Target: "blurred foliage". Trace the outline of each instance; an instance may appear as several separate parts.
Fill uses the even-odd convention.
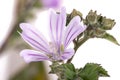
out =
[[[12,34],[13,34],[12,40],[15,36],[19,36],[18,32],[16,31],[20,31],[19,24],[19,23],[23,22],[27,22],[27,20],[30,20],[35,18],[35,11],[33,11],[37,9],[38,10],[42,7],[40,1],[41,0],[19,0],[18,3],[16,10],[16,23],[12,26],[16,27],[13,32]]]
[[[0,49],[0,53],[2,53],[5,49],[9,49],[9,46],[14,44],[15,41],[16,43],[16,38],[17,40],[20,35],[19,36],[18,31],[21,31],[19,27],[19,24],[22,22],[28,22],[28,20],[31,20],[35,18],[35,11],[33,10],[37,10],[41,9],[42,5],[41,6],[40,0],[17,0],[16,3],[15,9],[14,13],[15,11],[14,15],[14,19],[12,23],[13,23],[11,27],[11,30],[3,44],[1,48]],[[11,43],[12,42],[14,43]]]
[[[47,80],[47,78],[44,68],[43,62],[33,62],[35,63],[30,63],[26,68],[22,70],[17,74],[10,79],[8,80]]]

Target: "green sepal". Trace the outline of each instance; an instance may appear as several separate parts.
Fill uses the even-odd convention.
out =
[[[109,34],[110,33],[106,33],[101,37],[112,42],[116,44],[116,45],[120,45],[116,39],[117,38],[113,38],[115,37]]]
[[[75,74],[76,76],[75,70],[76,72],[74,65],[71,63],[59,64],[58,62],[54,62],[51,66],[50,64],[51,70],[49,73],[52,74],[56,74],[58,76],[58,80],[74,80],[75,77],[76,79]]]

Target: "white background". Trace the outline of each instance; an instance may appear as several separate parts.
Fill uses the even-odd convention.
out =
[[[88,62],[92,62],[101,64],[108,72],[111,77],[107,78],[101,78],[98,80],[120,80],[119,74],[120,70],[120,46],[118,46],[106,40],[102,39],[98,39],[94,38],[95,39],[90,39],[84,44],[80,47],[72,62],[74,63],[77,68],[82,67]],[[88,12],[92,9],[93,10],[97,10],[98,14],[102,13],[101,14],[108,17],[109,18],[115,19],[116,23],[115,27],[110,31],[107,31],[111,34],[115,36],[115,37],[118,41],[120,44],[120,16],[119,5],[120,5],[118,0],[64,0],[63,5],[64,6],[66,7],[68,13],[70,13],[72,10],[74,8],[82,12],[84,17],[86,16]],[[0,44],[8,30],[9,24],[10,26],[13,10],[13,4],[15,0],[1,0],[0,7],[0,40]],[[39,27],[41,32],[44,32],[46,36],[47,35],[45,27],[45,21],[48,19],[44,17],[48,14],[46,14],[46,10],[38,15],[38,18],[36,22],[34,24],[34,22],[32,23]],[[3,75],[5,71],[5,66],[6,68],[7,64],[5,64],[7,60],[6,58],[1,58],[0,56],[0,80],[6,80]]]

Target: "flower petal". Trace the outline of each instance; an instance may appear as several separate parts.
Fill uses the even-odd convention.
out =
[[[43,6],[49,8],[51,7],[56,8],[60,6],[61,2],[61,0],[41,0]]]
[[[86,26],[82,26],[80,23],[80,18],[81,17],[77,16],[73,18],[68,25],[65,32],[64,43],[65,48],[69,45],[72,40],[73,42],[73,38],[74,39],[81,33],[86,29]]]
[[[32,27],[30,24],[26,23],[22,23],[21,22],[20,27],[23,31],[21,34],[22,38],[29,44],[36,49],[44,52],[49,53],[49,47],[47,46],[49,46],[47,41],[41,33],[36,29],[34,28],[36,27]]]
[[[62,60],[70,59],[72,57],[74,53],[74,49],[66,49],[61,57]]]
[[[54,43],[56,43],[56,45],[60,46],[62,40],[62,36],[63,32],[66,22],[66,9],[64,8],[62,8],[60,14],[58,14],[53,10],[50,11],[50,28],[51,38]]]
[[[49,58],[44,54],[37,51],[27,49],[22,51],[21,50],[20,54],[24,59],[27,63],[29,63],[35,61],[40,61],[49,60]]]

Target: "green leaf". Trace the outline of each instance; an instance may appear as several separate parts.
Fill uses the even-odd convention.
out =
[[[106,77],[110,77],[109,76],[107,72],[104,68],[103,69],[101,65],[100,67],[100,64],[91,63],[87,63],[83,69],[82,67],[79,71],[79,76],[84,80],[98,80],[99,77],[104,77],[102,76]]]
[[[66,80],[73,80],[75,75],[75,68],[73,64],[71,63],[66,64],[62,65],[64,66],[64,75],[66,78]]]
[[[75,71],[75,68],[73,64],[71,63],[67,63],[63,65],[65,66],[64,67],[73,71]]]
[[[116,38],[113,38],[115,37],[107,33],[106,33],[101,37],[112,42],[118,45],[120,45],[117,41]]]

